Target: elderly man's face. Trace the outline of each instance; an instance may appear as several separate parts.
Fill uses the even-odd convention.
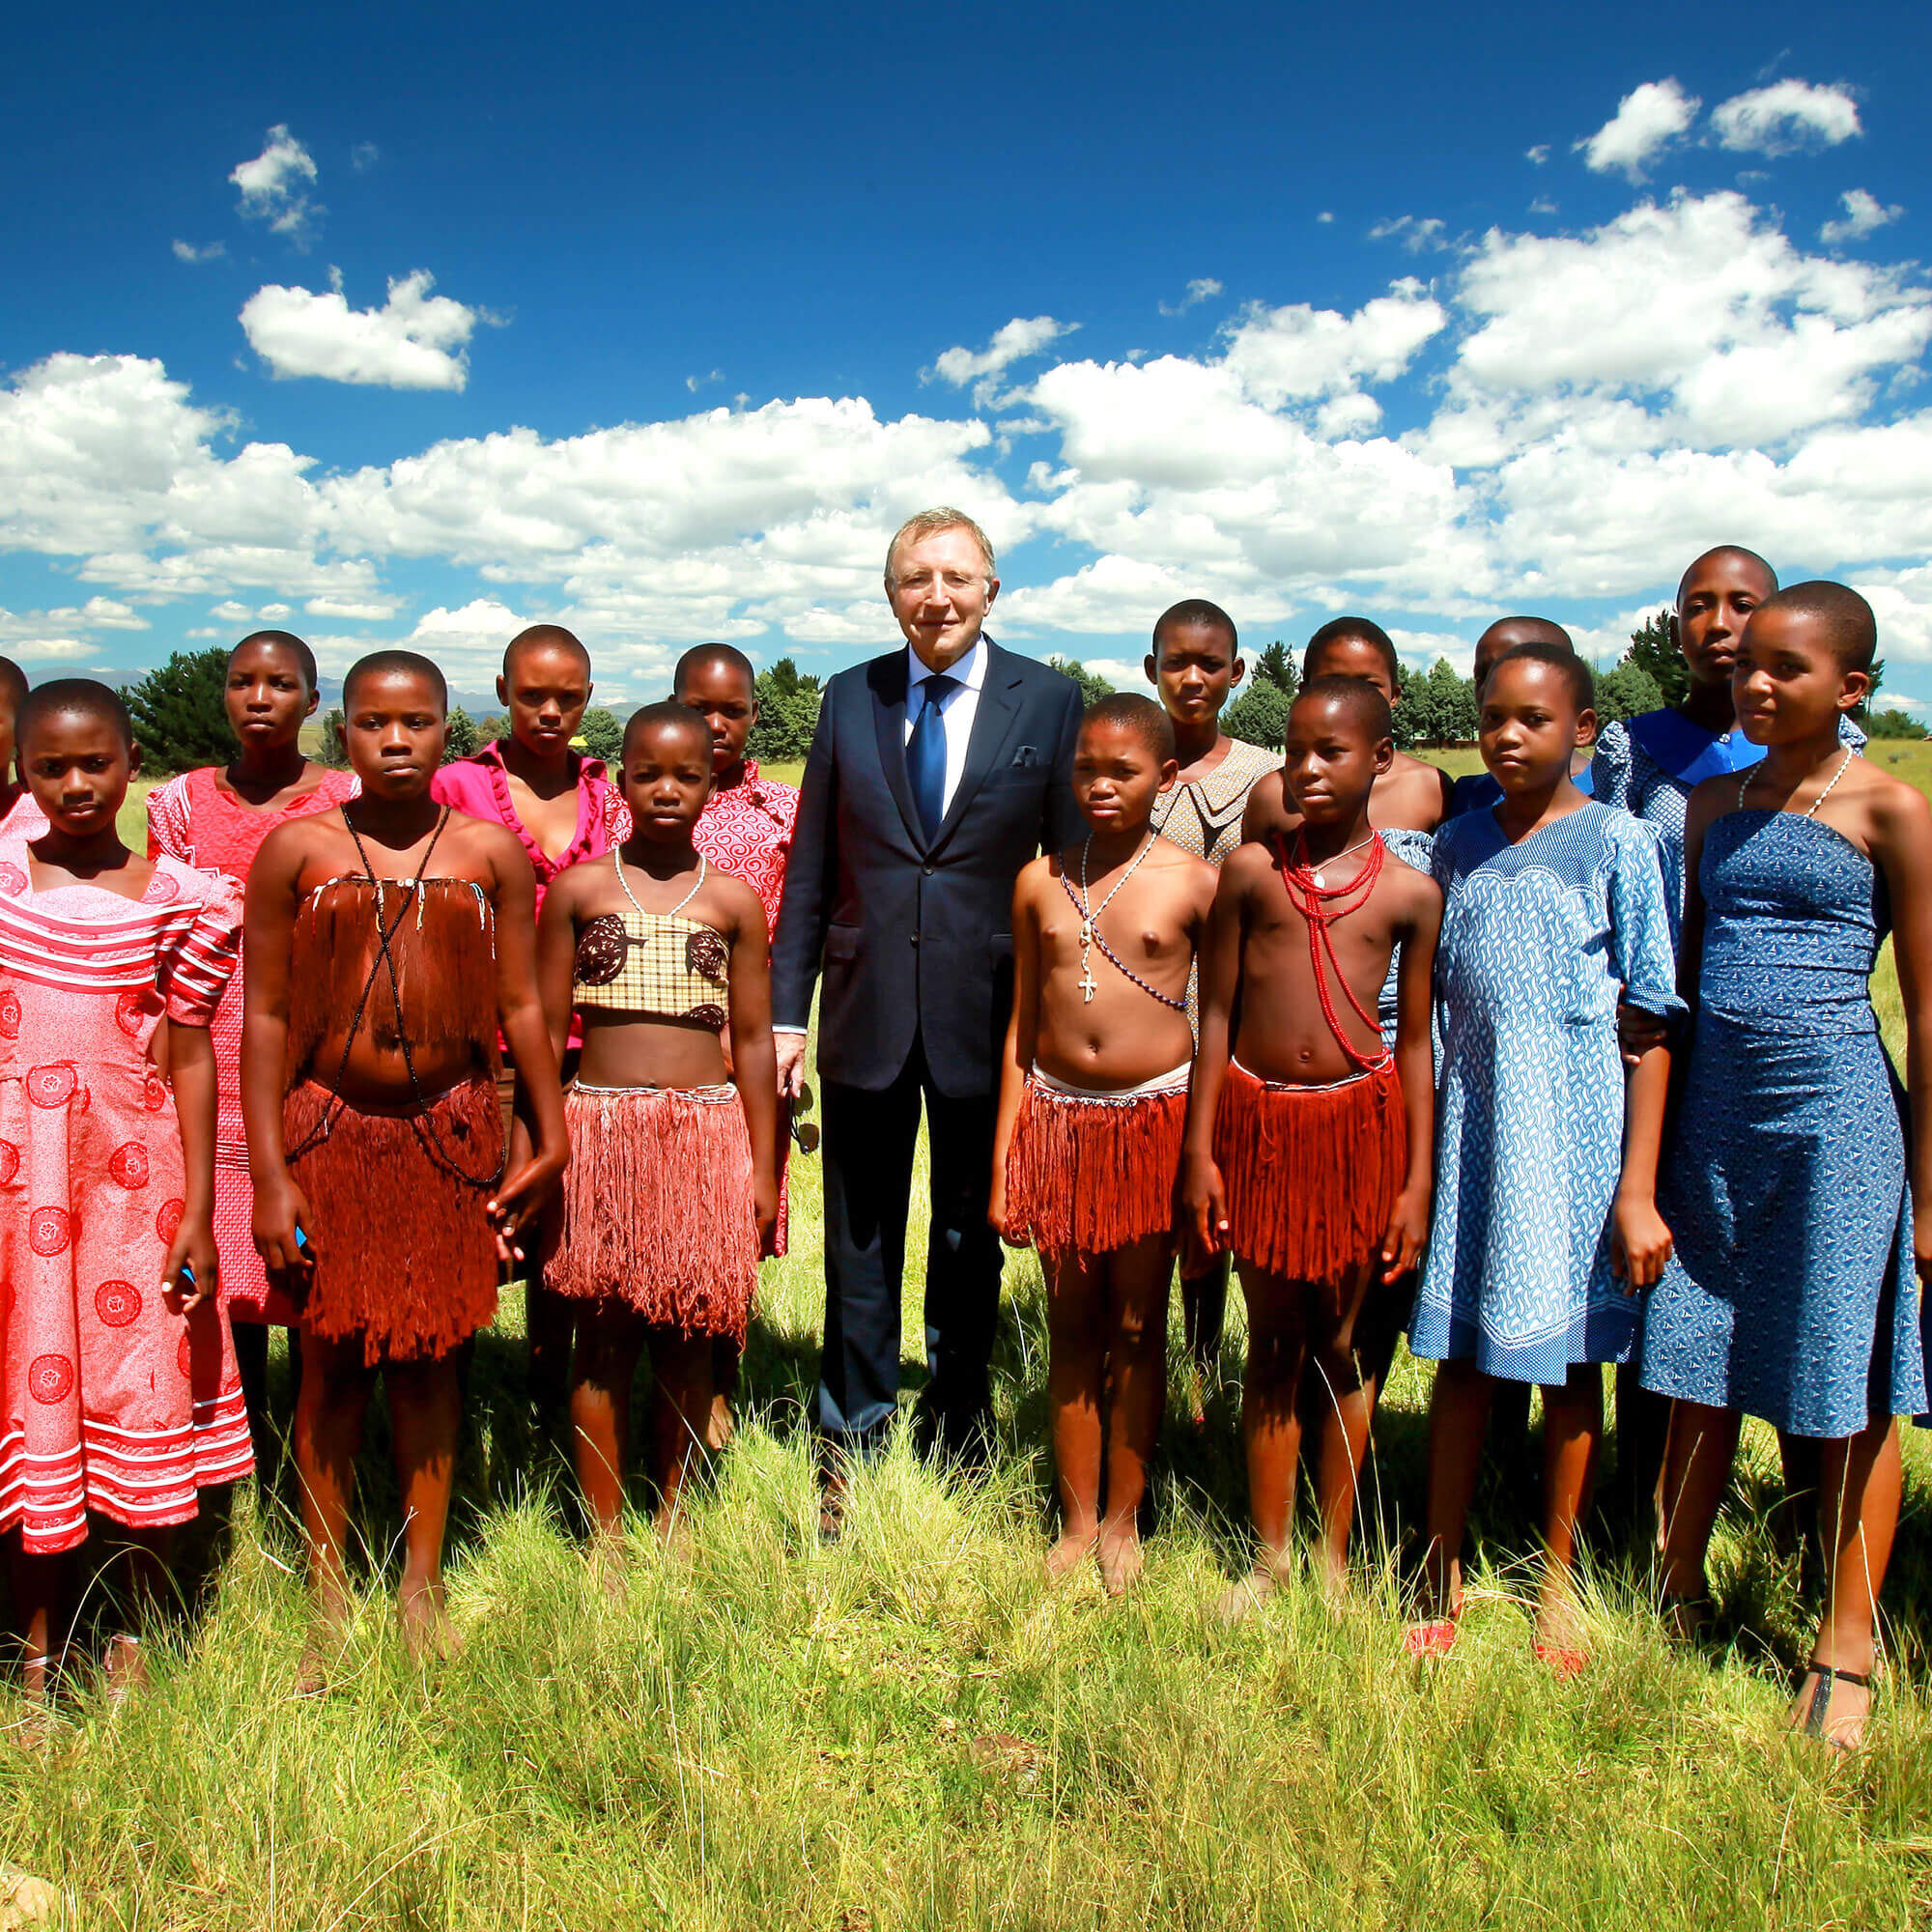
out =
[[[898,624],[921,662],[933,670],[946,670],[971,648],[998,590],[998,581],[988,578],[986,561],[971,530],[954,526],[903,545],[894,561],[892,602]]]

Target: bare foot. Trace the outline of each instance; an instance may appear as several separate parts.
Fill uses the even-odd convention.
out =
[[[705,1430],[705,1444],[707,1449],[715,1454],[722,1452],[728,1446],[735,1434],[735,1422],[727,1395],[717,1391],[713,1396]]]
[[[1861,1747],[1872,1703],[1869,1674],[1837,1670],[1827,1677],[1815,1662],[1805,1669],[1787,1719],[1790,1730],[1823,1741],[1838,1753],[1849,1754]]]
[[[124,1703],[134,1693],[147,1688],[150,1675],[139,1638],[129,1634],[121,1633],[108,1637],[102,1661],[106,1693],[109,1703],[117,1705]]]
[[[695,1534],[689,1511],[681,1507],[674,1507],[668,1510],[660,1508],[653,1517],[653,1527],[658,1544],[666,1555],[683,1563],[689,1563],[695,1555]]]
[[[1231,1628],[1244,1621],[1270,1599],[1277,1587],[1277,1577],[1273,1569],[1264,1563],[1258,1563],[1251,1573],[1224,1592],[1216,1602],[1215,1614],[1220,1623]]]
[[[1141,1577],[1144,1567],[1144,1551],[1137,1530],[1130,1524],[1122,1531],[1103,1533],[1099,1543],[1098,1559],[1102,1581],[1109,1597],[1121,1598]]]
[[[298,1665],[294,1683],[294,1696],[299,1700],[317,1700],[327,1695],[330,1689],[329,1670],[323,1641],[313,1635],[306,1644]]]
[[[1075,1575],[1094,1553],[1097,1541],[1096,1534],[1067,1531],[1049,1548],[1044,1563],[1045,1581],[1050,1585],[1062,1582]]]
[[[446,1662],[455,1655],[460,1646],[444,1605],[440,1581],[405,1587],[399,1595],[397,1609],[399,1631],[407,1653],[414,1662]]]

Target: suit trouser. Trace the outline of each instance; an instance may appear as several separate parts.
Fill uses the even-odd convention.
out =
[[[919,1039],[893,1085],[880,1092],[823,1082],[822,1141],[827,1304],[816,1422],[823,1435],[850,1449],[867,1450],[882,1435],[895,1411],[899,1379],[901,1280],[917,1129],[923,1101],[929,1132],[931,1215],[924,1301],[925,1345],[930,1380],[921,1401],[944,1449],[968,1451],[990,1423],[988,1364],[997,1326],[1003,1255],[1000,1240],[987,1223],[997,1096],[947,1097],[936,1090]]]

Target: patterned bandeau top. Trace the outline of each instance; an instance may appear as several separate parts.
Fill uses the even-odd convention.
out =
[[[631,911],[598,915],[587,922],[580,934],[572,969],[576,1009],[691,1022],[721,1032],[728,1021],[729,946],[724,934],[680,913],[702,886],[707,867],[701,859],[698,882],[671,913],[648,913],[639,906],[624,877],[618,853],[611,854]]]

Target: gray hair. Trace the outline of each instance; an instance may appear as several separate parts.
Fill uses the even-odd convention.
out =
[[[974,537],[984,558],[986,580],[990,582],[996,575],[995,554],[989,539],[975,520],[962,511],[949,506],[939,506],[917,513],[901,526],[889,544],[883,582],[890,597],[895,589],[894,560],[901,545],[917,541],[949,529],[963,528]]]

